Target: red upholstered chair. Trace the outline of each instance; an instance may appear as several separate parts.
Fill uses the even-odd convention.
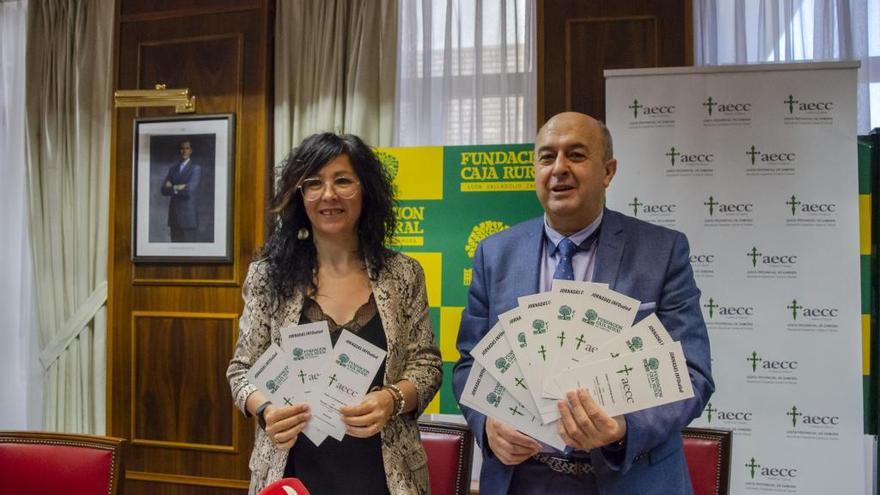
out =
[[[120,469],[122,440],[108,437],[27,431],[0,432],[0,476],[2,493],[21,495],[41,495],[52,494],[77,495],[115,495]]]
[[[471,471],[473,451],[473,440],[471,432],[466,425],[438,422],[420,421],[419,426],[422,442],[426,451],[431,491],[432,495],[467,495],[470,491]]]
[[[695,495],[727,495],[729,490],[732,432],[723,430],[687,427],[682,432],[685,455]]]

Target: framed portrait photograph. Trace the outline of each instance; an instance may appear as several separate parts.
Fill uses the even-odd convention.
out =
[[[234,155],[234,114],[216,114],[134,119],[133,223],[133,261],[178,263],[197,262],[232,262],[232,195]]]

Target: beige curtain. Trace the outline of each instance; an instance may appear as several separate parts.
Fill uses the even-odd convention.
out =
[[[276,7],[274,144],[276,164],[302,139],[315,132],[328,131],[351,133],[361,136],[371,146],[390,146],[392,137],[395,90],[397,43],[397,0],[277,0]]]
[[[111,69],[114,1],[110,0],[41,0],[30,2],[28,16],[26,85],[26,157],[30,223],[36,287],[36,304],[41,346],[40,359],[44,368],[44,428],[50,430],[103,434],[105,430],[106,336],[108,189],[111,114]]]

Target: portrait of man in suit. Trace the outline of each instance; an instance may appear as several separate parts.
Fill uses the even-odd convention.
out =
[[[611,134],[603,122],[581,113],[567,112],[553,116],[539,131],[535,141],[534,188],[545,214],[485,238],[478,246],[473,258],[473,274],[456,344],[461,356],[453,371],[453,390],[459,401],[473,362],[470,351],[498,320],[498,315],[517,306],[519,297],[550,290],[553,279],[577,280],[608,284],[609,288],[641,301],[636,322],[654,312],[674,339],[682,344],[695,397],[611,418],[584,390],[563,391],[567,397],[557,404],[561,417],[557,424],[561,438],[571,448],[563,453],[541,444],[510,426],[466,407],[461,408],[483,454],[479,489],[481,494],[557,495],[640,494],[692,494],[692,489],[683,451],[681,429],[701,413],[715,386],[711,375],[708,333],[700,308],[700,296],[690,263],[688,241],[683,233],[636,219],[605,207],[605,193],[617,170]]]
[[[161,189],[161,195],[170,197],[170,202],[168,207],[167,224],[169,228],[171,242],[197,242],[197,234],[199,226],[199,190],[201,179],[201,166],[193,162],[191,158],[193,150],[192,145],[189,140],[179,142],[179,149],[180,157],[179,162],[169,167]]]

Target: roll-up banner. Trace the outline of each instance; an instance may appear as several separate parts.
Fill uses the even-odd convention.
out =
[[[734,430],[731,482],[731,494],[864,494],[864,472],[858,185],[856,146],[856,62],[829,63],[606,71],[607,124],[612,134],[618,169],[608,194],[608,206],[643,220],[683,231],[690,241],[691,261],[702,294],[701,303],[711,342],[713,374],[718,389],[693,425]]]

